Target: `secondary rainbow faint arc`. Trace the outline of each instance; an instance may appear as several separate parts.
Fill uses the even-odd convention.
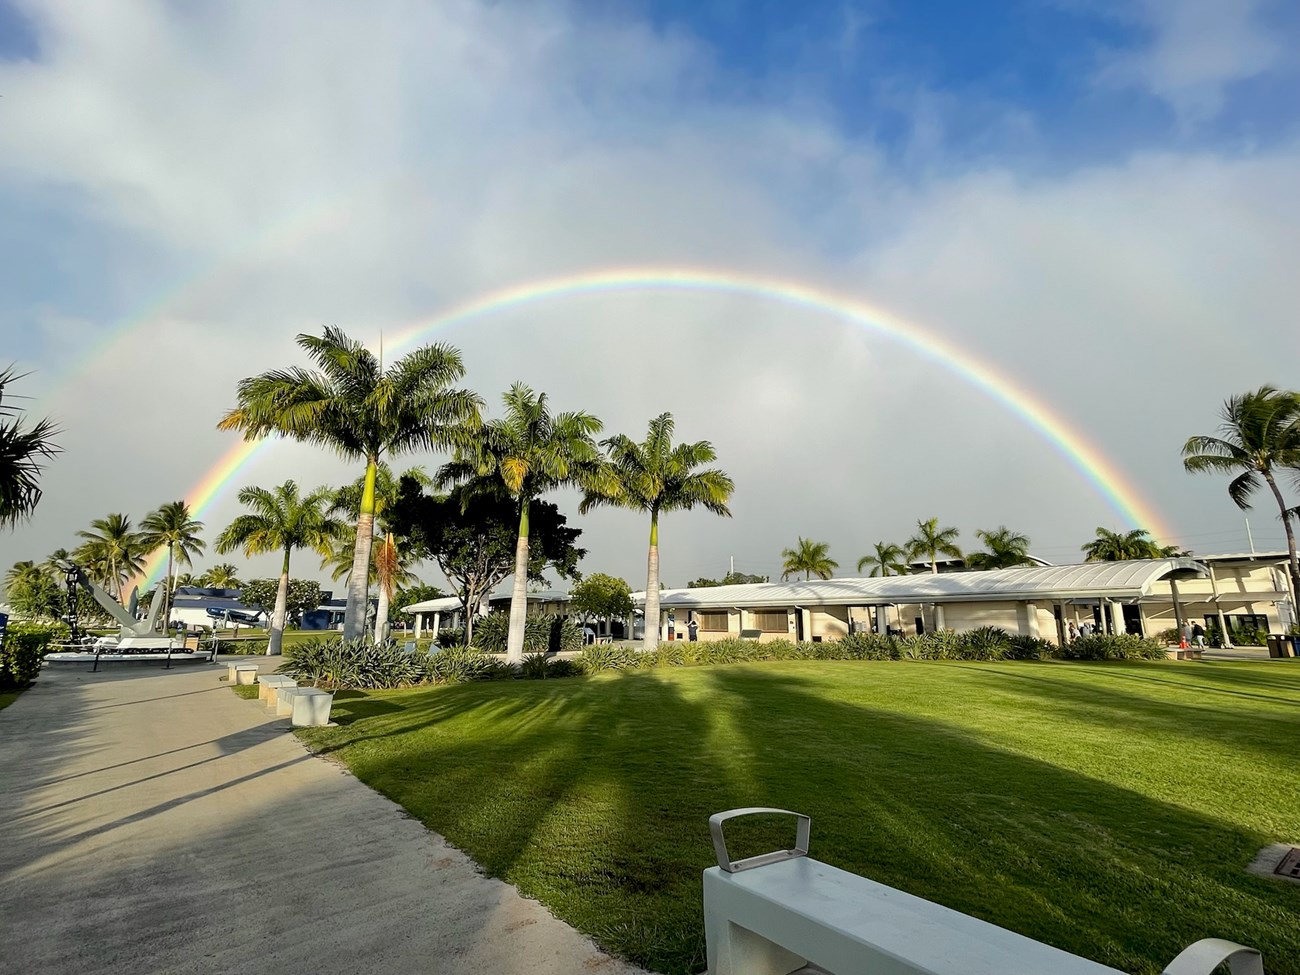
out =
[[[1147,528],[1160,538],[1170,534],[1158,513],[1095,446],[1037,397],[971,353],[949,341],[864,302],[799,282],[722,270],[661,267],[634,267],[602,270],[528,281],[474,298],[437,315],[406,326],[394,338],[398,351],[441,329],[467,324],[473,320],[540,301],[580,295],[653,290],[734,294],[767,299],[837,318],[898,342],[959,375],[997,401],[1038,432],[1070,462],[1131,527]],[[185,496],[197,518],[232,478],[271,441],[241,442],[224,455]],[[156,581],[163,560],[156,556],[148,571],[148,582]]]

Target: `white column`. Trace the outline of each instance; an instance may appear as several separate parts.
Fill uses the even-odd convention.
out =
[[[1209,568],[1209,573],[1216,615],[1220,628],[1222,643],[1225,648],[1230,648],[1232,645],[1225,618],[1220,602],[1220,593],[1215,572],[1215,566],[1213,562],[1208,562],[1204,564]]]
[[[1030,602],[1025,603],[1026,623],[1026,630],[1028,635],[1034,638],[1040,638],[1040,630],[1038,616],[1038,609],[1036,603]]]
[[[1117,635],[1126,633],[1122,604],[1119,600],[1110,601],[1110,611],[1112,623],[1112,632]]]
[[[944,607],[940,604],[936,603],[934,606],[934,629],[938,631],[945,628],[945,620]]]
[[[888,629],[887,611],[888,607],[885,605],[879,605],[875,607],[876,617],[876,632],[880,634],[886,634]]]
[[[796,611],[800,614],[800,624],[802,631],[804,641],[812,641],[812,623],[811,610],[801,608]]]
[[[423,612],[415,612],[415,636],[416,640],[420,640],[422,633]]]

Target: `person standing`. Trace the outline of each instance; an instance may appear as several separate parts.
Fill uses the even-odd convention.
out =
[[[693,615],[689,621],[687,626],[688,632],[688,642],[696,642],[698,638],[698,621]]]
[[[1197,621],[1192,626],[1191,632],[1194,646],[1203,649],[1205,646],[1205,638],[1206,632],[1201,623]]]
[[[1073,642],[1077,640],[1080,634],[1078,626],[1074,621],[1070,621],[1068,628],[1068,638],[1069,642]]]
[[[1181,643],[1181,647],[1185,648],[1191,645],[1193,633],[1190,621],[1184,620],[1180,631]]]

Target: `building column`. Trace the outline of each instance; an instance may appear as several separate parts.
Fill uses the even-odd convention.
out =
[[[1171,592],[1175,617],[1175,621],[1179,634],[1180,643],[1185,618],[1176,579],[1170,579]]]
[[[668,637],[668,612],[665,608],[660,610],[660,627],[659,634],[661,642],[666,642]]]
[[[802,631],[804,641],[812,642],[812,616],[811,611],[805,608],[800,608],[796,610],[800,614],[799,627]]]
[[[415,638],[417,641],[421,638],[422,630],[423,612],[417,612],[414,614],[415,618],[415,624],[414,628],[415,632]]]
[[[1117,635],[1125,634],[1126,630],[1124,620],[1122,603],[1117,600],[1110,601],[1110,613],[1112,625],[1112,632]]]
[[[882,635],[886,634],[888,630],[887,609],[887,605],[882,604],[874,607],[875,611],[875,632]]]
[[[1232,645],[1225,618],[1220,601],[1220,593],[1215,572],[1215,566],[1213,562],[1207,562],[1212,590],[1215,612],[1220,629],[1222,643],[1225,648],[1230,648]]]
[[[934,618],[934,629],[938,631],[945,628],[945,617],[943,605],[936,603],[933,608]]]
[[[1032,602],[1025,602],[1026,625],[1027,635],[1034,638],[1041,638],[1038,616],[1038,608],[1036,603]]]

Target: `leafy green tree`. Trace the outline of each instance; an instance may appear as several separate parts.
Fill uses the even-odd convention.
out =
[[[1030,539],[1024,534],[1013,532],[1004,525],[992,530],[978,530],[974,533],[985,545],[987,551],[968,554],[966,559],[967,567],[978,570],[990,570],[1034,564],[1028,553]]]
[[[804,572],[806,582],[813,574],[824,580],[831,578],[839,563],[829,558],[829,544],[805,539],[800,536],[796,547],[782,550],[783,566],[782,580],[784,581],[794,574]]]
[[[902,547],[895,544],[880,541],[875,543],[873,553],[861,558],[857,565],[857,571],[861,572],[871,566],[870,577],[908,574],[907,553]]]
[[[286,612],[295,625],[301,626],[303,615],[314,610],[321,605],[324,595],[320,584],[313,580],[299,579],[290,579],[286,595]]]
[[[587,576],[574,587],[570,594],[570,605],[573,611],[588,619],[592,617],[608,619],[627,618],[634,610],[630,586],[625,580],[602,573],[594,573]]]
[[[393,604],[399,609],[415,604],[429,601],[447,596],[439,587],[430,584],[426,584],[417,579],[413,583],[399,588],[395,595]]]
[[[274,612],[279,590],[279,579],[265,578],[247,580],[240,588],[239,600],[244,606],[264,612],[269,620]]]
[[[907,558],[916,559],[923,556],[930,562],[933,575],[938,573],[937,562],[940,554],[955,558],[962,558],[962,553],[956,542],[959,535],[959,529],[955,527],[940,527],[937,517],[917,522],[917,532],[906,544]]]
[[[360,639],[366,621],[375,513],[375,485],[382,458],[415,450],[465,446],[472,438],[479,422],[480,397],[467,390],[452,388],[465,374],[460,352],[444,344],[427,345],[402,357],[386,369],[373,353],[338,329],[330,327],[319,337],[301,333],[296,340],[317,368],[274,370],[239,382],[238,405],[219,422],[220,429],[241,431],[248,440],[272,433],[331,448],[347,459],[365,461],[365,478],[357,509],[353,565],[349,579],[343,638]]]
[[[1143,529],[1136,529],[1122,533],[1098,527],[1096,531],[1096,538],[1081,547],[1087,561],[1120,561],[1168,558],[1188,554],[1176,546],[1161,547],[1151,538],[1149,532]]]
[[[523,657],[529,571],[530,517],[533,504],[548,492],[565,487],[597,488],[602,470],[602,455],[593,437],[603,428],[599,419],[585,412],[552,413],[544,393],[539,394],[518,382],[504,396],[505,416],[485,423],[476,441],[459,447],[454,459],[441,470],[438,480],[443,485],[469,483],[503,488],[516,504],[518,524],[507,651],[508,662],[521,665]]]
[[[120,602],[123,602],[123,590],[127,581],[142,574],[146,551],[127,516],[119,513],[111,513],[104,518],[93,520],[90,531],[81,531],[77,533],[84,541],[74,554],[76,561],[80,563],[90,577],[104,586],[107,592]]]
[[[32,514],[41,498],[40,474],[47,461],[53,458],[61,449],[52,441],[58,432],[49,419],[43,419],[30,426],[25,425],[21,409],[4,403],[4,393],[8,386],[24,376],[15,373],[11,366],[0,370],[0,528],[11,528]]]
[[[766,583],[770,581],[768,576],[730,571],[720,579],[702,578],[690,581],[686,587],[690,588],[706,588],[723,586]]]
[[[459,486],[446,496],[424,492],[415,481],[403,481],[401,497],[390,515],[393,531],[410,545],[416,557],[434,559],[461,601],[466,643],[472,643],[475,617],[485,598],[514,571],[518,545],[519,501],[494,479]],[[570,527],[556,505],[535,499],[529,505],[528,579],[541,580],[548,566],[564,579],[579,579],[578,563],[587,552],[575,546],[582,530]],[[397,605],[409,605],[412,599]]]
[[[32,619],[59,618],[64,611],[66,599],[58,582],[48,573],[31,561],[19,561],[9,569],[5,577],[5,600],[17,616]]]
[[[221,563],[208,568],[197,580],[199,585],[210,588],[233,589],[238,589],[243,585],[238,577],[238,570],[233,564]]]
[[[701,468],[716,461],[716,452],[709,441],[673,445],[674,421],[672,413],[664,413],[650,421],[645,440],[639,443],[624,434],[603,441],[609,452],[608,476],[587,490],[579,509],[582,514],[600,505],[611,505],[648,513],[651,518],[647,562],[644,649],[651,650],[657,646],[660,632],[659,519],[662,513],[691,510],[699,506],[722,517],[730,517],[728,503],[734,490],[734,481],[723,471],[716,468]]]
[[[1228,485],[1229,496],[1240,509],[1250,509],[1252,495],[1265,484],[1278,507],[1288,545],[1288,566],[1294,593],[1300,594],[1300,566],[1292,520],[1300,515],[1300,508],[1289,508],[1277,483],[1277,474],[1283,469],[1300,470],[1300,394],[1265,385],[1255,391],[1229,398],[1221,408],[1219,436],[1192,436],[1186,442],[1182,451],[1185,470],[1190,473],[1215,473],[1236,475]]]
[[[163,610],[162,614],[164,633],[170,629],[171,601],[175,586],[173,576],[175,564],[191,566],[193,557],[202,553],[206,545],[199,534],[203,527],[203,523],[192,518],[188,504],[182,500],[166,503],[145,517],[141,523],[140,541],[146,550],[152,550],[165,545],[168,552],[167,569],[165,579]]]
[[[239,492],[238,500],[252,512],[240,515],[222,532],[216,543],[216,551],[223,554],[241,547],[247,556],[281,551],[283,555],[267,650],[268,655],[280,654],[287,612],[290,562],[293,549],[308,548],[323,554],[329,550],[330,543],[344,531],[344,526],[324,513],[332,493],[328,488],[318,488],[304,496],[294,481],[288,480],[277,488],[245,487]]]

